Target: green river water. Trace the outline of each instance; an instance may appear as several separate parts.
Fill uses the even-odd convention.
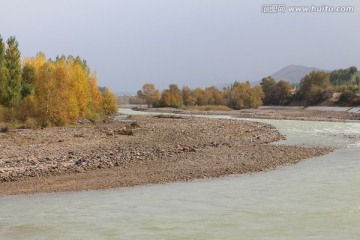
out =
[[[235,175],[217,179],[199,180],[183,183],[176,183],[84,192],[47,194],[41,194],[29,196],[20,196],[0,197],[0,239],[171,239],[321,239],[360,239],[360,123],[336,123],[281,120],[257,120],[275,125],[279,131],[287,136],[287,140],[276,144],[289,144],[335,146],[337,150],[327,155],[303,161],[298,164],[284,167],[272,171],[253,174]],[[125,109],[121,111],[130,114],[142,114]]]

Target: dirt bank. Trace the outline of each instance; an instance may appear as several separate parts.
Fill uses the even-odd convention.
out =
[[[326,148],[311,148],[273,145],[269,143],[283,138],[273,126],[267,124],[232,120],[201,119],[188,117],[173,118],[136,116],[128,119],[124,122],[115,122],[93,126],[79,126],[64,128],[32,129],[19,129],[0,134],[0,195],[27,194],[42,192],[75,191],[139,185],[144,184],[186,181],[193,179],[216,177],[237,173],[256,172],[272,169],[278,166],[296,163],[304,159],[328,153],[332,149]]]

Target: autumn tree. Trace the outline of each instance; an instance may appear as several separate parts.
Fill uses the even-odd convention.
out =
[[[224,103],[224,96],[223,92],[219,90],[219,89],[214,86],[210,86],[212,87],[206,88],[207,102],[207,104],[212,105],[223,105]]]
[[[260,86],[256,86],[252,88],[251,87],[249,82],[242,82],[244,83],[235,82],[228,90],[226,94],[227,105],[231,108],[235,109],[250,108],[255,108],[259,107],[262,103],[262,99],[264,98],[264,93],[261,87]]]
[[[38,52],[35,57],[25,58],[24,61],[24,65],[26,66],[30,66],[34,69],[36,77],[37,76],[39,76],[40,72],[40,70],[42,67],[46,62],[46,55],[44,53],[40,52]]]
[[[196,99],[193,95],[192,91],[189,87],[185,86],[184,86],[182,90],[182,94],[183,104],[186,106],[194,106],[196,103]]]
[[[70,84],[73,92],[77,92],[74,96],[76,100],[76,104],[79,112],[79,116],[81,117],[85,117],[90,111],[89,106],[90,108],[91,98],[89,86],[90,81],[89,77],[89,73],[87,67],[80,59],[76,58],[74,59],[70,57],[67,61],[68,61],[68,65],[70,65],[70,76],[72,79],[70,80]]]
[[[105,90],[103,94],[103,107],[104,113],[106,116],[110,116],[114,114],[118,111],[117,101],[116,97],[111,91],[109,88],[105,88]]]
[[[137,92],[137,96],[145,101],[145,102],[148,106],[149,107],[153,107],[151,106],[157,105],[160,100],[160,91],[155,88],[154,84],[150,84],[148,83],[143,85],[142,90],[140,90]]]
[[[79,116],[79,108],[77,104],[77,100],[71,87],[71,77],[69,67],[65,61],[58,61],[56,62],[48,61],[40,68],[40,74],[37,79],[35,95],[36,106],[39,118],[39,119],[43,125],[53,124],[59,126],[69,123],[75,123]]]
[[[83,116],[80,111],[81,106],[78,101],[78,97],[77,94],[81,95],[81,89],[79,92],[79,88],[74,87],[74,82],[77,82],[73,78],[73,74],[69,68],[69,65],[63,60],[52,63],[50,62],[48,63],[53,65],[52,71],[52,75],[48,83],[51,87],[50,105],[51,119],[56,125],[63,125],[67,123],[75,123],[78,118]]]
[[[103,103],[103,98],[98,86],[97,82],[97,78],[95,74],[91,76],[90,81],[90,91],[92,100],[91,103],[91,112],[93,116],[95,118],[94,120],[98,119],[101,116]]]
[[[49,63],[45,63],[39,70],[39,73],[36,84],[35,99],[36,97],[36,105],[39,116],[43,121],[42,122],[44,123],[51,120],[51,113],[52,105],[51,107],[52,102],[51,100],[54,89],[53,85],[52,72],[53,65]]]
[[[208,105],[208,97],[205,90],[201,88],[197,88],[193,90],[193,95],[196,100],[196,105],[201,106]]]
[[[44,54],[40,53],[36,57],[26,59],[23,71],[23,83],[30,83],[29,79],[32,79],[32,73],[35,73],[34,83],[35,87],[34,94],[24,99],[28,101],[34,99],[36,112],[39,119],[43,124],[63,125],[67,123],[74,123],[80,118],[84,117],[95,121],[99,119],[103,116],[114,112],[114,101],[116,103],[116,97],[111,95],[110,90],[104,89],[104,95],[108,101],[104,102],[104,98],[97,84],[96,74],[92,74],[85,61],[78,57],[66,56],[57,57],[55,61],[47,60]],[[25,71],[26,67],[30,69]]]
[[[46,80],[45,82],[40,81],[39,78],[41,72],[41,68],[45,65],[46,61],[46,57],[44,53],[39,52],[35,57],[25,58],[23,62],[22,75],[22,89],[21,93],[22,99],[17,109],[18,115],[19,120],[24,122],[30,117],[37,118],[41,124],[46,122],[44,115],[39,114],[40,112],[40,106],[36,106],[39,102],[38,96],[43,96],[38,88],[42,89],[43,85],[41,84],[46,84]]]
[[[181,89],[180,91],[179,87],[175,84],[170,84],[169,87],[169,89],[164,90],[162,94],[160,102],[161,102],[161,106],[166,107],[175,107],[177,108],[183,105]]]
[[[314,105],[324,101],[330,98],[331,94],[331,86],[329,78],[329,74],[325,73],[325,72],[314,71],[307,75],[301,80],[300,85],[299,93],[301,97],[305,100],[307,105]]]
[[[251,88],[251,99],[249,103],[249,106],[252,108],[257,108],[263,104],[263,100],[265,96],[265,95],[261,86],[257,85]]]
[[[46,58],[45,54],[39,52],[34,58],[25,58],[22,65],[20,59],[20,52],[18,48],[18,43],[14,37],[10,37],[5,44],[0,35],[0,103],[2,106],[0,110],[10,117],[2,118],[9,121],[18,120],[24,122],[30,117],[34,118],[39,123],[44,126],[49,125],[55,125],[59,126],[69,123],[74,123],[80,118],[84,117],[93,120],[101,119],[101,117],[108,116],[117,112],[117,99],[108,88],[105,88],[102,94],[97,83],[96,75],[91,73],[86,61],[79,57],[67,56],[56,57],[55,61]]]

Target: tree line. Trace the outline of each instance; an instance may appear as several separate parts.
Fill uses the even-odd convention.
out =
[[[177,108],[181,107],[202,106],[226,106],[232,109],[256,108],[262,105],[316,105],[332,98],[334,92],[340,92],[339,103],[353,105],[360,104],[360,82],[356,66],[345,69],[340,69],[329,73],[318,71],[314,71],[303,77],[300,83],[295,86],[283,80],[277,81],[271,77],[266,77],[262,79],[260,85],[252,87],[249,82],[235,82],[227,88],[219,89],[214,86],[205,89],[199,88],[191,89],[185,85],[181,90],[177,84],[170,84],[168,89],[160,91],[151,83],[144,84],[142,89],[137,92],[137,96],[138,102],[146,103],[150,107],[173,107]],[[135,98],[132,102],[136,102]]]
[[[5,43],[0,34],[0,121],[4,121],[8,122],[17,121],[24,123],[28,121],[32,121],[41,126],[53,125],[60,126],[69,123],[74,123],[81,118],[87,118],[95,121],[115,113],[117,110],[116,98],[111,91],[107,88],[100,89],[97,83],[97,79],[96,74],[92,73],[85,60],[79,57],[67,56],[58,57],[54,60],[46,58],[45,54],[39,52],[35,57],[25,58],[22,63],[18,43],[15,37],[9,37]]]
[[[241,82],[235,82],[231,86],[220,90],[214,86],[205,89],[199,88],[191,89],[185,85],[181,90],[176,84],[170,84],[168,89],[161,92],[155,88],[154,84],[144,84],[143,88],[137,92],[137,97],[141,99],[150,107],[173,107],[178,108],[184,106],[206,106],[210,105],[215,106],[227,106],[234,109],[249,108],[256,108],[262,104],[262,99],[264,96],[264,92],[260,86],[251,87],[249,82],[239,83]]]

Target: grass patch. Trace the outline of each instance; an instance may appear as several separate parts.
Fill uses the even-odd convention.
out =
[[[226,106],[222,105],[206,105],[202,106],[186,106],[180,107],[180,109],[185,110],[203,111],[231,111],[232,109]]]

